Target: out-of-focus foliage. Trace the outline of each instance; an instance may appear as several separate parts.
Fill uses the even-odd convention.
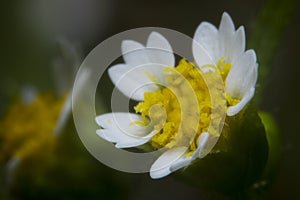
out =
[[[68,125],[62,134],[57,138],[57,142],[54,150],[45,154],[41,157],[36,157],[27,159],[19,165],[13,177],[13,180],[10,186],[5,186],[8,190],[6,192],[9,197],[20,199],[105,199],[122,199],[127,196],[128,188],[125,186],[129,184],[124,173],[117,172],[101,164],[90,155],[84,148],[76,134],[72,123],[68,123]]]
[[[264,87],[269,75],[273,65],[274,59],[274,55],[286,30],[286,27],[290,24],[291,18],[295,15],[294,11],[299,4],[299,0],[268,0],[266,4],[254,23],[252,33],[248,42],[248,47],[256,50],[258,59],[259,67],[259,84],[258,91],[256,97],[259,100],[261,97]]]

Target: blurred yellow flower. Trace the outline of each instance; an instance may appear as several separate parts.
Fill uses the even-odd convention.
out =
[[[0,121],[0,139],[2,144],[0,148],[2,153],[0,159],[6,161],[12,158],[16,158],[21,160],[38,155],[53,148],[55,143],[55,135],[54,133],[64,104],[66,99],[65,95],[59,98],[54,97],[52,94],[44,94],[42,95],[38,95],[32,102],[28,103],[19,100],[11,105],[6,114],[3,120]]]

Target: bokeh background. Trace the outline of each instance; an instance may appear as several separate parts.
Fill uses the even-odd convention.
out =
[[[280,147],[281,157],[274,183],[262,197],[264,199],[300,199],[300,172],[299,146],[300,80],[299,52],[300,38],[300,6],[297,0],[280,1],[276,0],[213,0],[209,1],[195,0],[84,0],[35,0],[19,1],[14,0],[1,2],[0,55],[0,121],[4,119],[9,109],[29,87],[39,94],[50,93],[58,95],[71,85],[62,83],[73,79],[75,71],[70,70],[70,66],[76,68],[88,53],[100,42],[113,35],[129,29],[149,26],[170,28],[192,37],[196,28],[201,21],[208,21],[218,26],[223,11],[227,11],[232,17],[236,26],[244,25],[249,42],[247,47],[257,49],[266,75],[261,77],[258,87],[260,98],[259,108],[272,114],[278,123],[281,141]],[[7,160],[1,160],[0,199],[132,199],[157,200],[169,198],[178,199],[227,199],[227,197],[215,193],[202,190],[181,182],[172,176],[159,180],[151,180],[148,174],[129,174],[113,170],[94,159],[79,141],[71,116],[59,137],[55,150],[50,153],[22,163],[15,171],[11,181],[7,181]],[[103,111],[109,106],[109,100],[99,94]],[[274,12],[263,12],[270,3],[274,5]],[[10,129],[1,130],[1,134],[11,134]],[[112,84],[107,77],[107,88],[113,88]],[[12,119],[11,125],[18,126]],[[286,14],[280,13],[286,10]],[[4,140],[0,140],[2,146]]]

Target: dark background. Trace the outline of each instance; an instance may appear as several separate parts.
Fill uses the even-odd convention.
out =
[[[159,0],[144,1],[136,0],[113,1],[107,0],[86,0],[40,1],[30,0],[21,2],[14,0],[7,2],[2,2],[0,14],[1,18],[0,41],[1,50],[0,55],[0,114],[2,115],[10,104],[20,93],[24,85],[37,85],[39,91],[46,91],[53,90],[54,81],[51,76],[53,60],[59,56],[57,44],[58,38],[62,38],[80,47],[83,57],[99,43],[109,37],[122,31],[134,28],[152,26],[163,27],[176,30],[192,37],[196,28],[201,21],[208,21],[218,26],[222,13],[226,10],[234,20],[236,27],[244,24],[248,39],[255,31],[255,20],[264,7],[267,1],[251,0],[240,1],[236,0],[214,0],[210,1],[190,0]],[[277,121],[280,129],[282,155],[277,177],[273,185],[265,195],[263,199],[300,199],[299,183],[300,175],[299,149],[300,133],[299,129],[300,113],[300,86],[299,48],[300,42],[300,8],[298,4],[283,32],[279,44],[273,53],[265,86],[262,90],[262,100],[259,108],[272,114]],[[124,199],[164,199],[168,198],[179,199],[221,199],[225,198],[210,192],[202,191],[178,181],[171,176],[160,180],[151,180],[148,174],[127,174],[111,170],[99,163],[87,153],[76,138],[79,148],[95,167],[93,169],[105,170],[113,177],[119,176],[127,180],[122,184],[126,185],[125,189],[121,189]],[[61,189],[60,193],[65,195],[70,191]],[[113,186],[105,188],[114,194]],[[78,137],[74,132],[70,137]],[[94,196],[101,196],[100,192]]]

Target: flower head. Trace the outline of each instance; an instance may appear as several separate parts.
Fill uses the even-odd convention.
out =
[[[13,104],[9,109],[4,119],[0,123],[0,138],[3,143],[1,147],[2,157],[1,159],[8,160],[6,159],[16,158],[21,160],[38,155],[52,148],[55,141],[55,135],[54,133],[61,109],[63,106],[65,100],[65,96],[59,99],[57,99],[48,94],[49,95],[41,95],[36,97],[32,102],[26,103],[19,101]]]
[[[219,30],[209,23],[205,22],[201,23],[196,31],[193,42],[193,52],[196,63],[188,62],[183,58],[176,67],[171,45],[162,35],[153,31],[148,38],[146,46],[135,41],[127,40],[122,42],[122,51],[125,63],[112,66],[109,70],[109,74],[116,87],[127,96],[140,102],[134,108],[137,114],[129,113],[110,113],[102,115],[96,117],[96,121],[103,129],[97,130],[97,134],[107,141],[115,143],[117,148],[126,148],[139,146],[148,142],[156,149],[165,148],[166,150],[153,164],[150,170],[150,177],[155,178],[161,178],[189,164],[197,158],[202,158],[208,154],[220,136],[220,128],[223,121],[223,113],[229,115],[235,115],[244,107],[253,96],[257,73],[256,57],[253,50],[245,51],[245,34],[242,26],[236,32],[233,23],[228,14],[224,12]]]

